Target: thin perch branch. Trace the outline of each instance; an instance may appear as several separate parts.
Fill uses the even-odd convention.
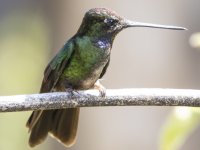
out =
[[[68,108],[83,107],[106,106],[189,106],[200,107],[200,90],[194,90],[172,89],[116,89],[114,90],[107,90],[106,97],[100,97],[98,91],[94,90],[82,91],[76,92],[72,95],[66,92],[54,93],[35,94],[27,95],[4,96],[0,96],[0,112],[6,112],[25,111],[45,109],[57,109]]]

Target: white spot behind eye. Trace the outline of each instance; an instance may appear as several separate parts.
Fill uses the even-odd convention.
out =
[[[107,19],[104,19],[104,23],[107,23]]]

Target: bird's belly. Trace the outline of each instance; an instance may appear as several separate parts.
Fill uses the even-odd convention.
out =
[[[81,89],[87,89],[92,88],[97,80],[98,80],[101,73],[105,65],[104,65],[97,67],[98,68],[92,70],[89,75],[82,80],[80,80],[78,87]]]

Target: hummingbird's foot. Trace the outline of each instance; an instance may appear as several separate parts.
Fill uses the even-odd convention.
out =
[[[106,95],[106,88],[101,84],[99,80],[98,79],[94,85],[94,88],[98,90],[100,94],[101,97],[105,97]]]
[[[69,93],[71,96],[76,96],[74,95],[79,94],[79,92],[78,91],[73,89],[74,88],[66,88],[65,91]]]

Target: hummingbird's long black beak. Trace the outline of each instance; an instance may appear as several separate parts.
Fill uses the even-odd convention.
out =
[[[188,30],[186,28],[182,27],[175,26],[167,25],[154,24],[150,23],[136,22],[128,20],[124,20],[124,26],[125,28],[130,27],[142,27],[157,28],[164,29],[179,30]]]

